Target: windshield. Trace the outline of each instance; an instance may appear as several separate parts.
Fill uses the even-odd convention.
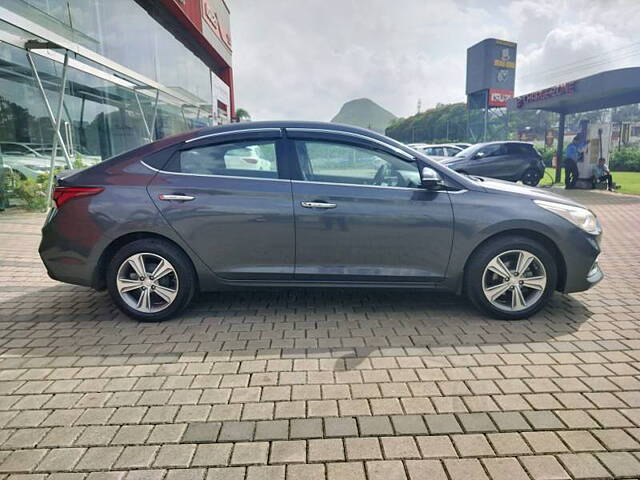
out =
[[[478,145],[472,145],[455,154],[455,157],[464,157],[468,156],[476,151],[480,146]]]

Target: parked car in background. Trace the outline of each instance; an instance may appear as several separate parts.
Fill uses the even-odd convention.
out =
[[[449,157],[454,156],[461,152],[464,149],[452,144],[435,144],[433,145],[427,145],[421,148],[420,150],[427,155],[431,156],[442,157]]]
[[[11,168],[13,174],[17,176],[18,179],[35,178],[42,174],[46,174],[49,170],[50,164],[50,160],[37,156],[32,156],[12,155],[3,153],[2,156],[4,165]]]
[[[452,145],[454,145],[462,149],[468,148],[469,147],[473,145],[469,143],[455,143]]]
[[[239,169],[272,170],[275,168],[275,158],[271,161],[263,157],[267,152],[262,152],[260,146],[250,146],[246,147],[229,150],[225,153],[224,158],[225,167],[229,169]]]
[[[442,164],[458,172],[473,175],[493,178],[515,182],[520,181],[529,186],[536,186],[544,175],[545,167],[540,154],[535,149],[532,144],[521,142],[508,142],[493,142],[483,143],[471,146],[452,157],[440,160]]]
[[[586,290],[604,277],[597,263],[601,229],[593,213],[569,199],[543,190],[462,175],[402,144],[368,130],[329,123],[293,122],[253,122],[227,125],[162,139],[79,171],[60,173],[54,195],[55,206],[45,220],[39,252],[50,276],[56,280],[108,290],[115,304],[127,314],[143,321],[166,320],[187,307],[197,292],[250,287],[360,287],[430,289],[466,294],[477,307],[496,318],[524,319],[542,308],[555,290],[570,292]],[[274,161],[263,171],[250,162],[228,163],[227,158],[240,149]]]

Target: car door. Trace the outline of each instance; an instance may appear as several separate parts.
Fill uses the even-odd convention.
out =
[[[451,202],[447,193],[426,190],[420,186],[417,166],[406,153],[402,156],[362,137],[300,129],[287,129],[292,155],[297,161],[292,184],[296,235],[296,256],[295,279],[304,281],[411,282],[438,282],[445,277],[452,241],[453,218]]]
[[[483,176],[500,179],[508,178],[508,170],[506,167],[507,154],[504,144],[495,143],[497,144],[488,144],[481,147],[468,162],[468,166],[464,170],[468,173],[475,175]]]
[[[512,180],[519,180],[527,169],[531,167],[532,161],[533,147],[523,143],[508,143],[506,145],[508,154],[505,163],[510,174],[509,179]]]
[[[263,131],[248,131],[240,134],[216,136],[185,144],[156,175],[148,188],[149,194],[166,220],[205,263],[221,278],[232,280],[292,280],[294,268],[294,234],[291,183],[284,171],[282,156],[282,132],[278,129],[268,129]],[[256,159],[260,159],[264,165],[259,164]]]

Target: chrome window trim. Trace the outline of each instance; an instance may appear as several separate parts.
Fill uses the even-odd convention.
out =
[[[272,178],[255,177],[235,176],[228,175],[206,174],[188,173],[178,172],[174,172],[163,170],[157,169],[147,164],[141,159],[140,163],[151,170],[156,172],[170,175],[183,176],[207,177],[218,178],[234,179],[251,180],[270,181],[285,182],[290,182],[290,179]]]
[[[292,183],[301,184],[309,184],[328,185],[332,185],[354,187],[378,188],[389,189],[417,191],[424,191],[424,188],[414,187],[399,187],[379,185],[356,184],[348,183],[324,182],[318,181],[296,180],[292,180]]]
[[[353,137],[366,140],[383,146],[404,157],[408,160],[415,162],[415,158],[406,152],[392,145],[372,137],[352,132],[347,132],[338,130],[334,130],[315,128],[305,128],[295,127],[289,128],[285,127],[286,131],[296,132],[325,133]]]
[[[268,127],[266,128],[258,128],[242,129],[230,130],[223,132],[217,132],[200,136],[184,141],[185,145],[186,144],[204,139],[213,137],[226,135],[231,134],[235,134],[247,132],[251,133],[262,132],[271,132],[275,133],[277,132],[281,132],[281,128]]]

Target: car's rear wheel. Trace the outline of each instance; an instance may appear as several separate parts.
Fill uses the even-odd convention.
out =
[[[472,255],[465,273],[465,291],[471,301],[475,306],[493,317],[510,320],[527,318],[541,309],[552,295],[556,287],[557,279],[557,267],[553,255],[540,243],[530,238],[518,236],[504,236],[488,242],[482,246]]]
[[[533,186],[533,187],[537,186],[541,179],[541,174],[535,169],[531,168],[526,170],[523,174],[521,178],[522,183],[529,186]]]
[[[107,269],[107,286],[112,299],[121,310],[128,315],[139,320],[152,322],[166,320],[183,310],[190,302],[195,292],[196,282],[195,273],[190,261],[183,252],[168,242],[156,239],[141,239],[124,246],[114,255]]]

